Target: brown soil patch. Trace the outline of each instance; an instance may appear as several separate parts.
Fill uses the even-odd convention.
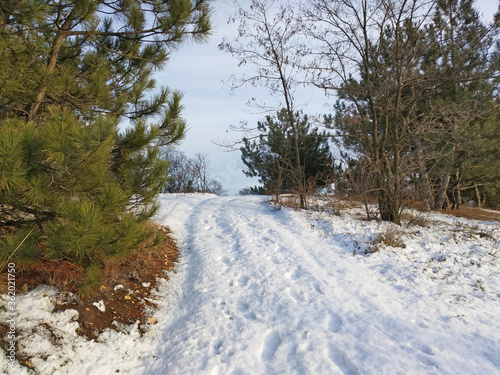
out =
[[[446,210],[438,211],[444,214],[452,215],[458,217],[462,217],[472,219],[487,221],[496,221],[500,222],[500,211],[497,211],[489,209],[485,209],[470,207],[461,207],[458,209],[451,210],[445,211]]]
[[[151,292],[157,287],[159,278],[167,278],[165,271],[172,270],[179,255],[177,246],[170,233],[169,229],[165,227],[157,227],[163,236],[160,244],[154,247],[147,244],[140,250],[120,263],[106,268],[104,283],[93,297],[80,297],[75,292],[75,285],[83,271],[69,264],[45,262],[35,268],[16,270],[16,279],[17,293],[25,292],[39,285],[45,284],[58,287],[61,291],[57,297],[57,303],[53,311],[72,309],[78,310],[79,334],[89,339],[96,339],[102,331],[108,328],[116,330],[122,330],[138,321],[140,331],[144,332],[148,324],[156,323],[154,315],[155,302]],[[0,334],[3,338],[5,327],[0,326]],[[5,273],[0,274],[0,280],[7,280]],[[0,346],[4,347],[6,341],[0,340]],[[22,363],[27,364],[23,358],[17,358]],[[99,309],[96,305],[105,307]]]
[[[119,330],[138,321],[140,331],[144,332],[146,325],[156,323],[153,310],[155,306],[154,298],[150,292],[156,288],[159,278],[167,278],[165,272],[173,268],[178,257],[178,249],[167,228],[162,228],[164,236],[163,242],[157,247],[147,248],[138,252],[116,267],[107,271],[106,282],[92,298],[81,298],[72,293],[61,293],[61,298],[54,311],[73,309],[78,310],[79,333],[90,339],[95,339],[104,329],[109,328]]]

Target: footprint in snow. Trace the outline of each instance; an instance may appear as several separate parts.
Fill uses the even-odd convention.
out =
[[[275,264],[279,264],[281,263],[275,256],[271,256],[270,258],[271,262]]]
[[[243,275],[238,278],[238,282],[240,287],[245,287],[250,279],[250,277],[245,275]]]
[[[328,324],[328,330],[331,332],[335,333],[339,332],[343,323],[343,321],[341,317],[337,314],[333,312],[331,313],[330,314]]]
[[[435,354],[432,349],[432,348],[424,344],[422,344],[417,347],[417,349],[418,349],[425,354],[433,356]]]
[[[213,345],[213,355],[220,355],[222,352],[223,341],[221,340],[216,340]]]
[[[206,367],[208,362],[208,356],[204,356],[201,361],[198,367],[198,370],[201,371],[205,370]]]
[[[236,309],[241,313],[242,313],[244,318],[255,321],[257,318],[255,314],[251,311],[250,305],[243,300],[239,299],[236,304]]]
[[[313,285],[314,289],[320,294],[324,295],[325,294],[322,290],[320,284],[317,282],[316,281]]]
[[[247,303],[239,299],[236,305],[237,310],[242,313],[245,313],[249,311],[250,307]]]
[[[439,366],[437,362],[433,360],[431,356],[427,354],[417,354],[416,356],[419,361],[425,365],[430,367],[434,367],[437,371],[439,368]]]
[[[279,346],[282,342],[281,336],[280,335],[278,331],[274,330],[271,330],[266,336],[264,341],[264,345],[262,353],[262,358],[267,361],[271,360],[274,356]]]
[[[274,243],[275,241],[270,238],[266,236],[264,236],[260,239],[264,242],[267,243]]]
[[[296,280],[301,277],[301,273],[302,273],[300,268],[298,268],[294,270],[291,275],[286,275],[292,280]]]
[[[257,320],[257,316],[252,312],[250,311],[245,314],[244,313],[244,317],[248,320],[256,321]]]
[[[227,257],[226,256],[221,259],[223,263],[227,266],[231,266],[232,264],[231,260]]]
[[[349,359],[345,352],[336,347],[333,343],[328,343],[328,356],[335,366],[336,366],[341,370],[343,374],[348,375],[352,375],[360,373],[357,366]]]
[[[302,303],[306,301],[306,297],[304,296],[304,292],[300,291],[292,290],[288,288],[287,289],[287,290],[290,296],[298,303]]]

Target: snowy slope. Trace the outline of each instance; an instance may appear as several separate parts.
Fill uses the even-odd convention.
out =
[[[49,315],[54,290],[42,288],[19,298],[19,310],[23,320],[19,328],[27,333],[19,338],[21,345],[41,374],[271,374],[500,374],[500,273],[498,243],[500,225],[429,214],[432,227],[409,227],[399,233],[407,248],[381,247],[379,252],[361,256],[376,236],[392,225],[387,223],[369,222],[355,218],[355,212],[342,216],[272,208],[263,197],[222,197],[198,195],[167,195],[162,197],[163,207],[157,220],[171,227],[181,249],[180,263],[158,292],[158,323],[141,339],[134,328],[129,334],[108,332],[97,342],[87,342],[76,335],[70,312]],[[38,327],[40,322],[56,324],[61,333],[56,340],[46,338]],[[7,368],[5,357],[0,356],[0,370],[12,374],[28,374],[24,368]]]

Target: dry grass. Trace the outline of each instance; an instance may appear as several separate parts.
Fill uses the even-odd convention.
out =
[[[500,211],[497,211],[488,209],[484,209],[472,207],[461,207],[458,209],[445,211],[443,210],[438,212],[449,215],[460,217],[478,220],[489,221],[495,221],[500,222]]]
[[[475,207],[465,206],[461,206],[460,208],[452,210],[442,210],[436,211],[443,214],[472,219],[478,220],[489,221],[495,221],[500,222],[500,211],[491,209],[484,209]],[[427,211],[423,203],[418,201],[407,203],[407,207],[423,212]]]
[[[295,209],[300,209],[300,198],[298,194],[283,194],[279,196],[278,200],[275,195],[271,196],[269,200],[273,205],[279,209],[279,208],[284,207],[282,206],[287,207]],[[309,197],[305,198],[308,199]]]
[[[369,204],[378,204],[378,199],[376,195],[377,194],[367,194],[365,195],[359,194],[357,195],[349,195],[348,199],[351,201],[358,202],[365,202]]]
[[[300,199],[299,195],[292,194],[288,194],[286,195],[282,195],[280,198],[280,202],[281,206],[289,207],[292,208],[296,209],[300,209]]]
[[[344,199],[340,199],[333,197],[326,202],[326,207],[331,210],[331,211],[334,215],[339,216],[344,212],[349,209],[355,208],[359,208],[359,204]]]
[[[426,216],[424,212],[409,212],[407,211],[402,213],[401,218],[403,222],[406,222],[406,227],[415,226],[426,227],[430,225],[430,221]]]
[[[358,203],[350,199],[336,197],[331,195],[325,196],[320,195],[318,196],[315,195],[306,197],[307,208],[317,212],[325,211],[333,214],[339,216],[345,211],[350,209],[361,208],[362,206]],[[274,196],[270,197],[270,202],[276,207],[288,207],[294,209],[300,209],[300,198],[298,194],[284,194],[279,196],[279,200]]]
[[[365,251],[365,255],[366,254],[377,252],[381,250],[381,245],[384,245],[390,247],[406,248],[406,244],[400,239],[405,233],[399,228],[395,226],[391,226],[383,233],[378,234],[377,236],[371,243]]]

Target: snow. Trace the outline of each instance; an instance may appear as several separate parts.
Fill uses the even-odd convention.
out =
[[[341,216],[320,212],[308,212],[287,208],[277,209],[268,204],[265,197],[219,197],[201,194],[162,195],[162,208],[157,220],[171,227],[181,251],[180,262],[155,293],[159,307],[154,314],[158,320],[142,338],[136,325],[123,332],[106,331],[97,341],[87,341],[76,335],[75,310],[51,313],[56,291],[45,286],[18,297],[18,347],[42,374],[264,374],[500,374],[500,279],[499,254],[500,223],[469,220],[438,214],[426,214],[427,226],[396,227],[388,223],[362,220],[362,209],[345,209]],[[378,251],[365,255],[377,236],[390,230],[406,244],[405,248],[378,245]],[[29,374],[28,370],[18,365],[9,368],[5,355],[0,355],[0,372],[11,374]],[[56,337],[47,335],[46,324],[57,327]]]
[[[98,302],[94,302],[93,305],[99,310],[103,312],[106,310],[104,301],[102,300]]]

